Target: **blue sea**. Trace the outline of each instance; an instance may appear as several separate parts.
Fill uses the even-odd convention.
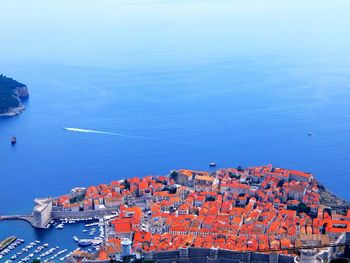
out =
[[[311,172],[332,191],[349,200],[350,142],[350,37],[348,33],[350,26],[350,2],[346,0],[285,0],[217,0],[111,0],[43,1],[2,0],[0,14],[0,72],[26,84],[31,92],[25,111],[20,116],[0,119],[0,214],[31,213],[34,197],[56,196],[67,193],[75,186],[89,186],[135,176],[164,175],[173,169],[186,168],[207,170],[209,162],[216,162],[219,168],[268,164]],[[82,225],[70,225],[61,230],[37,231],[25,222],[0,222],[0,239],[13,234],[29,241],[37,239],[72,250],[75,246],[72,235],[81,233]],[[82,133],[64,130],[63,127],[96,130],[115,134]],[[11,135],[17,135],[18,142],[13,148],[10,144]]]

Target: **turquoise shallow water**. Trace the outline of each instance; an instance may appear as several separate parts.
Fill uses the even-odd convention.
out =
[[[30,93],[26,111],[17,118],[0,119],[0,196],[0,214],[30,213],[33,198],[40,196],[55,196],[66,193],[73,187],[104,183],[127,177],[166,173],[178,168],[208,169],[208,163],[214,161],[221,167],[258,165],[268,163],[311,172],[333,191],[349,200],[350,140],[350,112],[349,37],[346,33],[350,23],[346,11],[350,4],[346,1],[263,1],[130,1],[74,1],[53,1],[49,4],[38,0],[30,4],[17,0],[3,2],[4,11],[0,18],[0,71],[28,85]],[[24,222],[0,222],[0,238],[15,234],[28,240],[39,239],[71,249],[75,246],[72,237],[83,226],[70,226],[62,231],[36,231]],[[65,131],[63,126],[116,133],[120,136]],[[8,140],[14,133],[18,138],[18,144],[12,148]],[[309,131],[316,135],[306,136]]]

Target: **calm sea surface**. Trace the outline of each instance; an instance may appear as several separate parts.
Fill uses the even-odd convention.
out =
[[[0,118],[0,214],[30,213],[34,197],[56,196],[67,193],[72,187],[94,185],[128,177],[167,173],[172,169],[185,168],[208,169],[208,163],[215,161],[219,167],[230,167],[269,164],[307,171],[315,174],[317,178],[334,192],[350,200],[349,182],[350,160],[350,38],[348,32],[350,25],[350,1],[252,0],[212,1],[111,1],[87,1],[1,0],[0,21],[0,72],[27,84],[31,93],[25,112],[16,118]],[[0,238],[13,234],[28,240],[37,239],[71,249],[75,247],[71,235],[81,233],[82,225],[68,226],[64,230],[35,231],[26,222],[0,222]],[[112,135],[64,131],[63,126],[117,133]],[[18,139],[17,146],[11,147],[9,140],[14,133]]]

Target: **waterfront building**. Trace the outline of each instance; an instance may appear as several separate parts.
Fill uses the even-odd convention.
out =
[[[177,182],[178,184],[186,186],[193,186],[193,175],[192,171],[188,170],[180,170],[178,171]]]
[[[289,172],[289,177],[292,181],[293,180],[304,182],[310,182],[313,178],[312,174],[299,171],[295,170],[288,170]]]
[[[35,199],[34,203],[36,204],[33,210],[33,224],[35,227],[42,228],[46,226],[50,221],[51,219],[52,205],[52,201],[49,199]]]
[[[82,196],[86,194],[86,188],[84,187],[76,187],[72,189],[71,192],[71,197],[73,198],[77,198]]]

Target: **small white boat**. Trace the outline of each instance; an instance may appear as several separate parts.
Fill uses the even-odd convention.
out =
[[[74,235],[73,238],[74,241],[78,242],[79,240],[79,238],[78,237]]]
[[[63,229],[64,225],[62,222],[60,225],[59,223],[56,227],[56,229]]]

